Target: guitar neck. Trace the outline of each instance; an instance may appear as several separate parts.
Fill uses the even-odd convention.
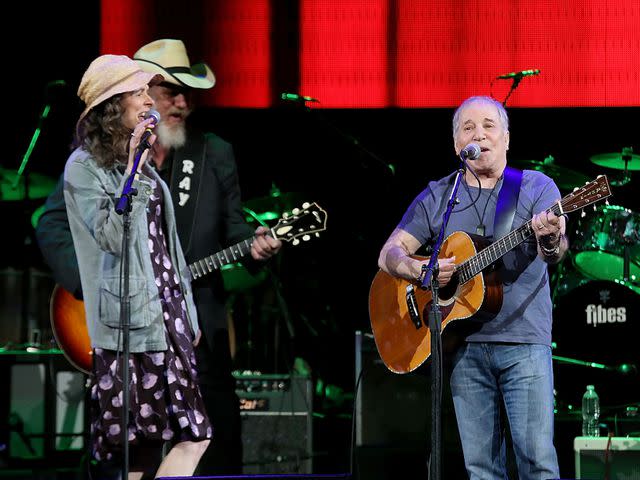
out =
[[[219,270],[226,265],[238,262],[249,254],[251,250],[251,246],[256,237],[255,235],[209,256],[203,258],[189,265],[189,269],[194,280],[205,275]],[[278,238],[272,228],[267,234],[275,238]]]
[[[459,265],[455,270],[458,272],[460,284],[464,284],[490,265],[494,263],[510,251],[534,234],[531,219],[529,221],[487,247],[475,255]],[[561,213],[559,204],[555,204],[551,208],[547,209],[547,213],[552,212],[556,215],[560,215]]]

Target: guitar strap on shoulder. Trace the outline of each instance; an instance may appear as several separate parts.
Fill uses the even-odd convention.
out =
[[[503,179],[503,183],[498,196],[495,216],[494,221],[493,238],[497,240],[508,234],[512,230],[512,226],[517,206],[522,179],[522,171],[508,166],[504,169]]]

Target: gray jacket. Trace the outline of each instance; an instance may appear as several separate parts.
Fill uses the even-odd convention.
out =
[[[119,329],[120,315],[120,280],[123,216],[115,213],[115,205],[122,191],[127,177],[117,169],[109,170],[98,167],[93,157],[83,149],[76,149],[67,160],[64,176],[64,194],[69,223],[78,260],[89,335],[93,346],[113,350],[121,349],[122,336]],[[146,210],[152,190],[151,178],[141,174],[133,184],[138,191],[132,202],[129,257],[130,271],[130,352],[161,351],[167,348],[163,324],[163,317],[158,289],[156,284],[148,246],[148,228]],[[164,197],[163,211],[166,229],[165,233],[172,262],[179,277],[186,304],[188,320],[194,335],[198,333],[197,316],[191,289],[190,275],[176,231],[175,214],[170,191],[154,170],[153,177],[162,188]]]

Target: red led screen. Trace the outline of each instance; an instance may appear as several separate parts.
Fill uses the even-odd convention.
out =
[[[450,107],[471,94],[490,94],[503,101],[512,85],[512,80],[496,80],[497,75],[529,69],[540,69],[540,75],[524,77],[510,96],[508,106],[545,107],[547,106],[640,106],[640,2],[638,0],[495,0],[489,3],[477,0],[298,0],[292,18],[277,22],[273,20],[274,5],[280,0],[203,0],[189,5],[189,18],[178,18],[185,9],[167,7],[156,13],[155,24],[184,26],[182,34],[171,31],[177,37],[189,38],[188,46],[212,66],[219,83],[205,98],[205,104],[234,107],[270,107],[280,88],[273,80],[273,54],[283,47],[274,41],[273,25],[296,24],[287,26],[288,31],[298,32],[299,93],[322,101],[319,106],[328,108]],[[144,42],[166,35],[163,29],[154,24],[154,16],[146,15],[151,25],[138,20],[159,4],[150,0],[102,0],[102,52],[132,53]],[[157,17],[171,13],[170,20]]]
[[[301,93],[321,99],[325,107],[369,107],[388,106],[411,107],[452,107],[471,94],[490,94],[503,101],[512,84],[511,80],[494,80],[499,74],[538,68],[540,75],[524,78],[509,99],[509,106],[541,107],[546,106],[619,106],[640,105],[640,3],[636,0],[495,0],[491,2],[447,0],[301,0]]]

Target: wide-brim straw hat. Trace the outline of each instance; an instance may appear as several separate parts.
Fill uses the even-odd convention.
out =
[[[148,85],[152,86],[161,82],[165,79],[161,74],[146,72],[137,63],[127,56],[106,54],[94,59],[85,72],[80,83],[77,94],[80,99],[85,103],[86,107],[79,118],[78,125],[90,110],[115,95],[138,90]]]
[[[200,89],[210,89],[216,84],[216,78],[210,67],[205,63],[190,64],[185,45],[181,40],[173,39],[160,39],[141,47],[132,57],[146,72],[160,74],[164,77],[166,82],[185,87]]]

